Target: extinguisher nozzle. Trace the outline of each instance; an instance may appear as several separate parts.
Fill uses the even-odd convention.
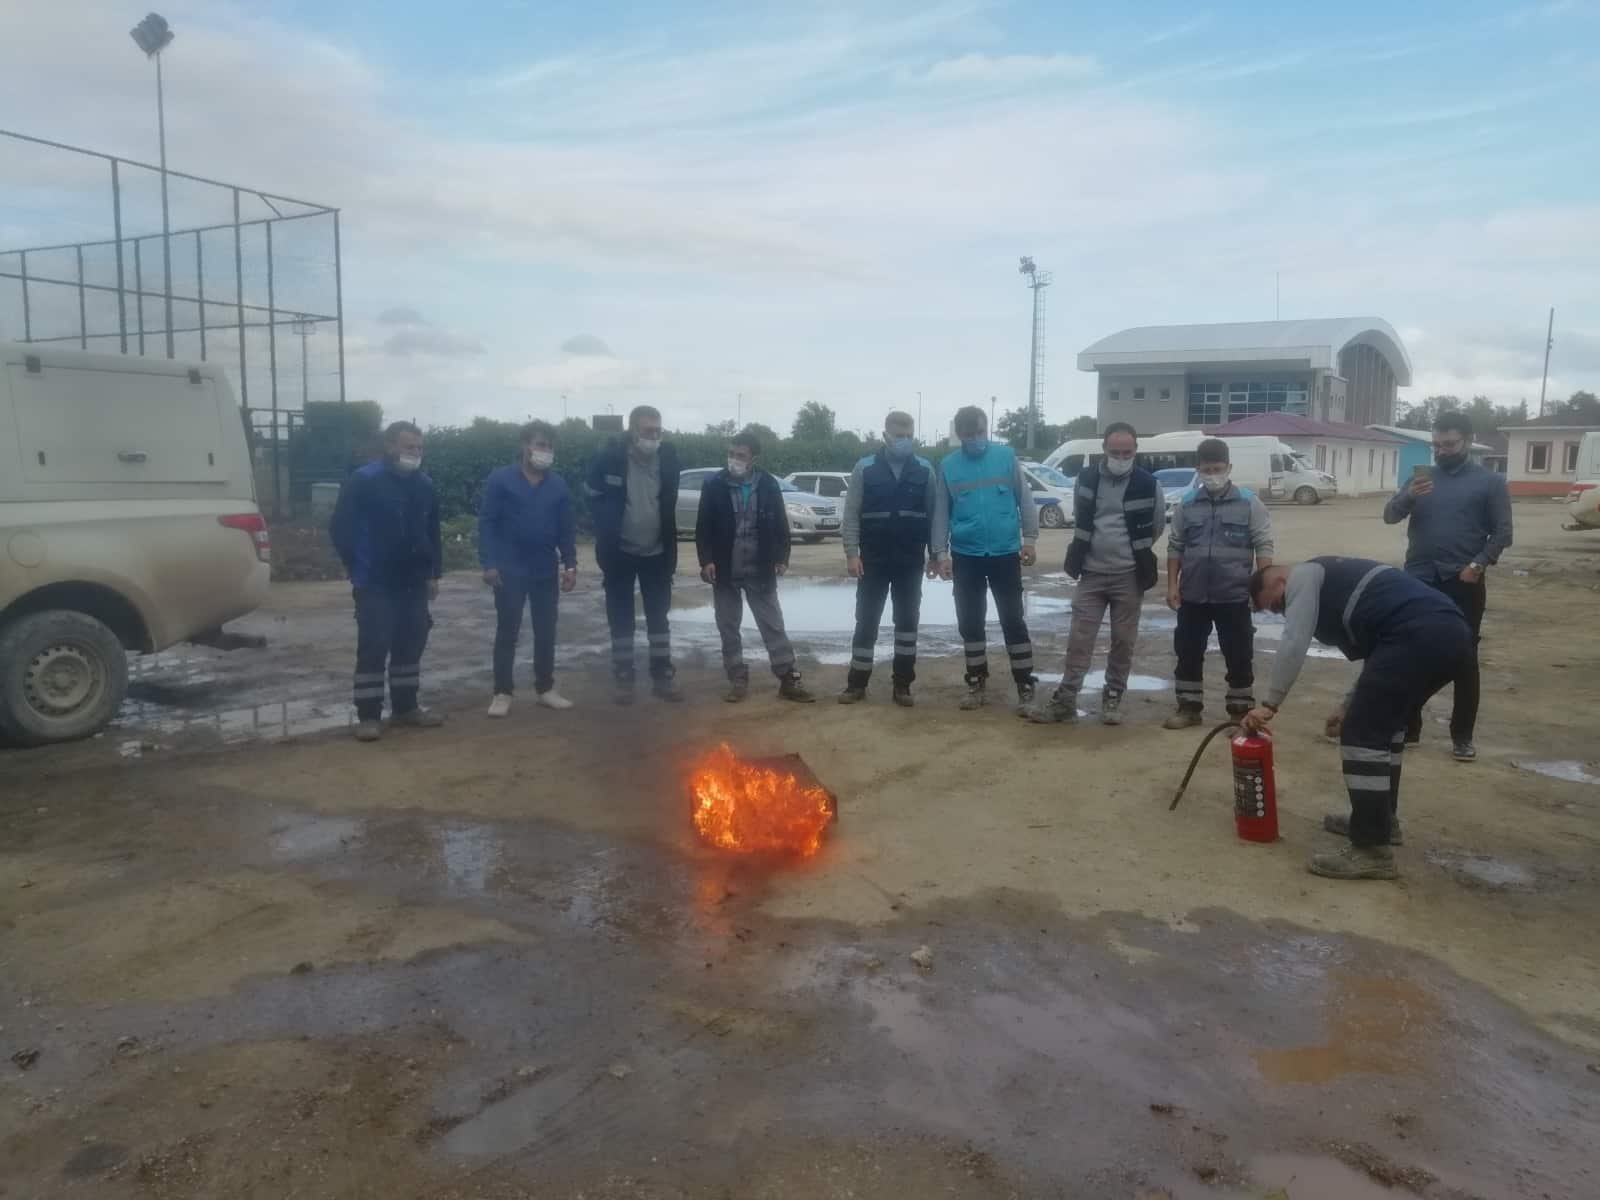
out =
[[[1230,729],[1238,728],[1238,722],[1230,720],[1213,727],[1203,738],[1189,762],[1188,767],[1169,807],[1169,812],[1174,811],[1181,800],[1206,748],[1218,734]]]

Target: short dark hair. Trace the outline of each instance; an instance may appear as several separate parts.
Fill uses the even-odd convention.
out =
[[[401,434],[409,433],[421,436],[423,431],[413,422],[401,420],[393,422],[385,429],[384,436],[385,441],[389,443],[395,442]]]
[[[761,452],[760,438],[754,433],[746,430],[735,434],[730,440],[730,446],[741,446],[749,449],[752,457],[758,457]]]
[[[632,430],[637,428],[640,421],[646,418],[652,418],[658,421],[662,419],[659,410],[649,405],[638,405],[630,411],[628,419],[628,428]]]
[[[1459,409],[1438,413],[1432,425],[1434,432],[1459,432],[1470,445],[1473,438],[1473,426],[1469,415]]]
[[[1264,566],[1255,570],[1250,577],[1248,587],[1250,600],[1253,607],[1258,607],[1261,594],[1265,587],[1267,572],[1271,570],[1272,566]]]
[[[1219,438],[1206,438],[1199,443],[1196,449],[1196,458],[1198,463],[1230,463],[1229,447],[1225,441]]]
[[[1103,448],[1108,442],[1110,437],[1115,434],[1124,433],[1134,438],[1136,444],[1138,437],[1137,432],[1133,426],[1126,422],[1119,421],[1110,423],[1103,432],[1102,441]]]
[[[958,409],[954,417],[953,427],[958,437],[965,431],[975,432],[978,428],[987,426],[987,416],[981,408],[969,405]]]
[[[553,425],[543,420],[533,420],[524,425],[520,432],[520,438],[521,444],[526,445],[530,443],[536,438],[541,437],[548,441],[553,448],[557,442],[557,431]]]
[[[891,426],[909,426],[915,428],[914,418],[908,413],[900,410],[893,410],[886,415],[884,424],[886,430]]]

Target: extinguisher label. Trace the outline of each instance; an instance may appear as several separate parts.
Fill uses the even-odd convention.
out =
[[[1258,767],[1236,766],[1233,774],[1236,818],[1260,818],[1266,816],[1266,806],[1264,772]]]

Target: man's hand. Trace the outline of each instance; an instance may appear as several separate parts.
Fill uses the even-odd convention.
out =
[[[1021,548],[1020,557],[1022,566],[1027,567],[1032,567],[1037,562],[1037,556],[1036,547],[1030,544],[1026,544]]]
[[[433,579],[429,581],[428,594],[429,602],[431,603],[437,600],[440,588],[440,583],[438,579]]]
[[[788,564],[783,562],[778,562],[774,567],[776,575],[781,577],[787,574]]]
[[[1252,734],[1263,733],[1276,714],[1274,709],[1264,706],[1258,706],[1247,712],[1241,720],[1241,727],[1245,733]]]
[[[561,578],[560,587],[563,592],[570,592],[574,590],[577,582],[577,569],[574,567],[564,569],[561,574]]]
[[[482,573],[483,582],[487,585],[493,588],[499,588],[502,583],[502,578],[500,570],[496,568],[485,568]]]
[[[1408,494],[1414,498],[1419,498],[1428,494],[1434,490],[1434,480],[1428,476],[1417,476],[1412,479],[1408,487]]]
[[[714,584],[716,581],[716,568],[714,563],[707,563],[701,567],[700,575],[702,579],[709,584]]]
[[[860,555],[848,555],[846,564],[847,570],[847,575],[852,578],[858,579],[863,577],[864,569]]]
[[[938,566],[938,574],[940,578],[945,581],[950,581],[953,577],[953,564],[950,556],[945,556],[940,559]]]
[[[1329,738],[1337,738],[1341,736],[1345,713],[1345,708],[1341,705],[1330,713],[1325,720],[1324,729],[1325,736]]]
[[[1166,602],[1168,607],[1176,613],[1181,605],[1181,596],[1179,587],[1175,584],[1169,584],[1167,591]]]
[[[1469,564],[1459,572],[1458,578],[1464,583],[1475,584],[1481,581],[1484,577],[1484,571],[1473,564]]]

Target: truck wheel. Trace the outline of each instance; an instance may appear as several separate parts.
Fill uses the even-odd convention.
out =
[[[1065,516],[1059,504],[1044,505],[1039,514],[1040,525],[1053,529],[1064,528],[1066,524]]]
[[[1293,497],[1296,503],[1302,505],[1314,505],[1320,502],[1320,496],[1317,489],[1307,485],[1301,487],[1296,490]]]
[[[127,690],[127,654],[117,636],[103,623],[85,614],[64,610],[49,610],[22,617],[0,631],[0,733],[18,744],[35,746],[86,737],[97,731],[114,716]]]

